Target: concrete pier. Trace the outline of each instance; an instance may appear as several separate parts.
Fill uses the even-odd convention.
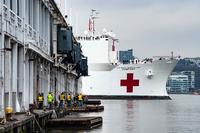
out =
[[[52,119],[53,110],[40,110],[34,109],[28,116],[27,113],[17,113],[13,115],[12,120],[8,121],[4,124],[0,124],[0,133],[7,132],[21,133],[22,132],[44,132],[52,128],[63,129],[63,128],[72,129],[74,128],[78,130],[79,129],[92,129],[102,125],[103,119],[102,117],[81,117],[70,115],[73,112],[99,112],[104,110],[104,107],[102,106],[87,105],[87,106],[80,108],[73,108],[69,109],[65,108],[63,109],[56,108],[55,110],[57,117],[57,118]]]
[[[0,124],[0,133],[9,132],[19,133],[23,132],[25,133],[32,132],[45,132],[46,128],[47,121],[48,122],[51,118],[51,116],[53,112],[52,110],[45,110],[47,111],[39,110],[35,110],[29,115],[28,115],[25,113],[17,113],[13,115],[12,120],[8,121],[4,124]]]
[[[0,125],[0,132],[12,132],[16,133],[27,132],[45,132],[47,125],[46,125],[55,111],[49,110],[37,110],[36,108],[48,107],[49,105],[47,96],[51,93],[53,97],[51,101],[55,108],[58,119],[64,118],[70,111],[67,109],[56,109],[59,99],[59,95],[64,92],[71,95],[73,97],[81,93],[81,83],[82,81],[81,76],[87,76],[88,69],[87,64],[87,58],[82,54],[81,46],[73,35],[72,27],[67,24],[66,20],[61,13],[54,0],[5,0],[1,0],[0,3],[0,120],[6,117],[5,109],[9,107],[12,111],[6,114],[14,114],[12,119],[3,124]],[[102,118],[73,118],[72,121],[79,119],[81,124],[89,123],[88,127],[94,127],[94,123],[102,123]],[[102,110],[102,107],[86,107],[81,111],[88,112]],[[27,111],[31,111],[31,113],[26,114]]]
[[[13,120],[11,121],[7,121],[5,125],[4,123],[4,125],[0,124],[0,133],[9,132],[19,133],[23,132],[27,132],[34,131],[35,117],[34,115],[26,116],[28,115],[22,114],[16,114],[13,116]]]
[[[4,111],[6,107],[12,107],[14,112],[24,112],[28,110],[30,104],[37,104],[37,98],[40,93],[43,97],[43,105],[48,107],[47,98],[48,93],[51,92],[54,98],[53,101],[58,102],[58,96],[63,92],[69,93],[73,96],[81,92],[80,88],[82,72],[78,71],[79,68],[73,69],[84,59],[77,59],[75,62],[75,57],[65,58],[75,53],[82,55],[82,53],[75,49],[64,50],[64,45],[77,46],[78,43],[72,33],[71,27],[69,27],[65,19],[61,13],[54,0],[24,0],[20,1],[12,0],[1,0],[0,3],[0,118],[6,117]],[[66,43],[63,39],[67,32],[70,32],[72,36],[68,36],[70,41]],[[65,29],[65,32],[58,31],[59,27],[61,29]],[[57,52],[59,47],[61,52]]]

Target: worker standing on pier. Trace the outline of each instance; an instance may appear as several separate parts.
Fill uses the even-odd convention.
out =
[[[44,100],[43,95],[44,94],[40,93],[37,98],[38,103],[38,107],[39,109],[43,109],[43,102]]]
[[[67,107],[71,107],[71,102],[72,98],[71,100],[71,94],[68,94],[67,97]]]
[[[78,95],[78,106],[81,107],[83,103],[83,97],[81,93]]]
[[[54,97],[53,99],[53,95],[50,91],[47,96],[47,100],[49,107],[49,109],[52,109],[53,101]]]
[[[89,100],[88,99],[87,95],[83,95],[83,103],[85,103]]]
[[[63,92],[59,95],[60,104],[59,105],[60,108],[64,108],[65,96]]]

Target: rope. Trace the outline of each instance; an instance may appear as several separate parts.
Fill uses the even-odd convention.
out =
[[[0,124],[4,125],[5,123],[6,125],[6,119],[4,117],[1,122],[0,120]]]

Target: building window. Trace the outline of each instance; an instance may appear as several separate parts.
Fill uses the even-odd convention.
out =
[[[10,9],[13,10],[13,2],[14,1],[10,0]]]
[[[20,0],[17,0],[17,15],[20,16],[20,12],[19,14],[20,10]]]
[[[28,7],[29,7],[28,10],[28,17],[29,15],[28,22],[29,26],[31,23],[31,2],[29,0]]]

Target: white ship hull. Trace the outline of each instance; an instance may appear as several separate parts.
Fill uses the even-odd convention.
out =
[[[146,98],[144,97],[151,98],[160,98],[162,99],[169,98],[168,94],[166,90],[166,84],[168,77],[177,63],[177,60],[156,60],[151,63],[141,64],[123,64],[116,66],[110,67],[109,69],[109,64],[101,64],[103,63],[89,65],[89,74],[90,76],[82,78],[82,92],[87,95],[94,97],[107,98]],[[127,74],[129,74],[129,81],[125,81],[127,80]],[[123,83],[122,79],[126,82],[123,85],[122,81]],[[131,78],[130,75],[134,75]],[[135,84],[134,83],[134,82],[139,82]],[[137,81],[132,81],[135,80]]]

